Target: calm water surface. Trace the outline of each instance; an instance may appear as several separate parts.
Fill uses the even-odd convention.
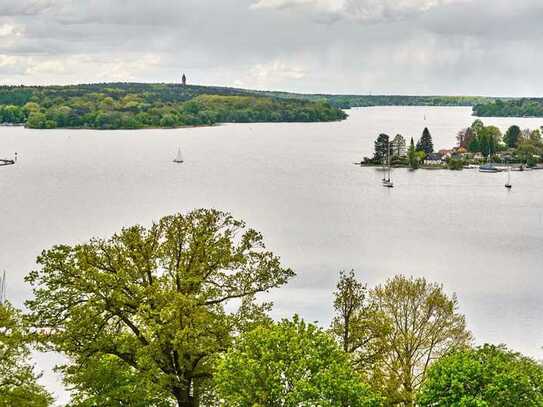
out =
[[[192,129],[123,131],[35,130],[20,128],[0,128],[0,158],[19,151],[20,161],[14,166],[0,168],[0,269],[8,270],[8,297],[19,305],[32,294],[22,278],[31,270],[40,251],[55,244],[84,241],[93,236],[107,237],[123,226],[139,223],[146,225],[164,215],[199,207],[213,207],[229,211],[263,233],[269,248],[281,256],[284,263],[297,271],[297,277],[286,287],[273,292],[275,317],[287,317],[295,313],[326,325],[330,320],[332,295],[339,269],[353,269],[371,286],[399,273],[424,277],[442,283],[448,292],[456,292],[470,327],[479,342],[504,343],[517,350],[543,359],[543,286],[540,281],[543,268],[543,171],[513,173],[513,191],[504,189],[504,174],[483,174],[469,170],[460,172],[395,170],[392,175],[397,187],[392,190],[381,187],[381,174],[374,169],[356,167],[352,163],[372,154],[373,142],[380,131],[418,138],[424,126],[430,127],[436,149],[454,146],[457,131],[473,122],[469,108],[386,107],[351,110],[349,120],[336,123],[296,124],[244,124]],[[535,128],[543,124],[543,119],[486,119],[485,123],[505,128],[512,124]],[[65,395],[53,374],[47,372],[43,380],[64,400]],[[187,161],[180,166],[172,163],[179,144]],[[46,369],[56,358],[51,355],[39,357],[39,366]]]

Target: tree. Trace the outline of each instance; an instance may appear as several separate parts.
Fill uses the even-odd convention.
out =
[[[172,407],[172,395],[158,385],[146,379],[143,375],[139,375],[135,369],[129,366],[117,357],[108,355],[94,357],[88,357],[85,364],[73,364],[64,366],[59,369],[63,374],[65,383],[71,391],[72,399],[68,407],[93,407],[97,406],[104,407],[131,406],[138,407]]]
[[[519,354],[512,352],[501,346],[486,345],[477,349],[468,349],[454,352],[443,357],[432,365],[418,396],[418,405],[423,407],[438,406],[489,406],[498,407],[521,406],[543,406],[543,367],[534,361]]]
[[[410,144],[408,152],[408,159],[409,165],[411,169],[417,169],[419,166],[419,161],[417,158],[414,142],[413,138],[411,136]]]
[[[481,130],[485,127],[483,122],[479,119],[477,119],[472,123],[471,128],[475,135],[476,136],[478,135],[480,130]]]
[[[432,137],[427,127],[425,127],[422,134],[421,139],[418,141],[416,149],[419,151],[424,151],[426,155],[427,155],[431,154],[434,150],[433,149],[433,144]]]
[[[353,271],[346,273],[342,270],[334,295],[334,317],[331,324],[330,331],[342,347],[344,351],[351,354],[355,369],[362,372],[366,371],[378,356],[382,347],[379,343],[379,339],[383,337],[383,333],[388,329],[388,325],[380,325],[385,318],[377,318],[375,306],[369,303],[368,299],[367,286],[357,280]]]
[[[502,135],[500,130],[495,126],[487,126],[480,129],[477,136],[479,140],[480,150],[484,156],[492,155],[496,152],[498,145],[502,139]]]
[[[511,148],[516,148],[518,145],[521,134],[521,130],[518,125],[514,125],[510,127],[509,127],[504,136],[504,140],[507,146]]]
[[[406,152],[406,142],[403,136],[399,134],[397,134],[393,140],[391,145],[392,155],[396,157],[401,157],[405,156]]]
[[[53,348],[72,357],[76,366],[84,365],[89,357],[114,356],[118,362],[168,391],[181,407],[194,407],[213,375],[213,363],[218,354],[230,346],[232,337],[256,321],[264,320],[267,306],[254,303],[254,295],[284,284],[295,273],[282,267],[278,258],[265,249],[262,236],[228,214],[214,210],[199,209],[189,213],[165,217],[147,229],[141,226],[128,227],[108,240],[94,239],[88,243],[73,246],[60,245],[43,252],[38,259],[39,269],[30,273],[26,280],[33,286],[35,298],[27,302],[34,325],[50,332],[45,339]]]
[[[375,152],[374,153],[374,160],[380,162],[386,159],[387,157],[387,148],[390,149],[389,136],[385,134],[381,133],[378,137],[374,143]],[[390,151],[389,149],[389,153],[390,155]]]
[[[218,398],[222,399],[226,405],[242,407],[265,406],[283,406],[287,407],[310,406],[335,407],[336,406],[367,407],[380,405],[379,399],[350,367],[347,354],[341,351],[333,339],[320,329],[295,317],[292,321],[284,320],[279,323],[259,327],[243,335],[236,344],[219,362],[215,379]]]
[[[29,407],[46,407],[52,405],[53,399],[49,393],[37,382],[38,376],[34,371],[34,367],[27,362],[30,358],[29,334],[23,323],[22,314],[7,302],[0,304],[0,407],[10,407],[14,406]]]
[[[464,316],[458,313],[456,296],[448,297],[440,285],[430,283],[422,278],[409,278],[402,276],[396,276],[383,285],[379,285],[370,292],[371,301],[385,320],[381,324],[390,324],[390,330],[384,332],[382,358],[376,363],[372,379],[382,383],[383,393],[387,395],[389,404],[403,403],[404,406],[414,406],[417,389],[424,380],[428,368],[433,361],[454,349],[464,347],[470,343],[471,335],[466,329]]]
[[[475,137],[475,134],[473,130],[469,127],[460,131],[459,132],[457,136],[458,146],[467,150],[469,149],[469,146],[472,141]]]

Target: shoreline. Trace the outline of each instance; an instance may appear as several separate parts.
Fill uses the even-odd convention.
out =
[[[411,171],[422,170],[429,170],[433,171],[440,170],[454,171],[473,170],[478,170],[481,164],[469,164],[460,169],[452,169],[448,168],[446,164],[442,165],[426,166],[421,166],[415,169],[412,168],[406,165],[392,165],[391,168],[394,169],[406,169]],[[511,170],[517,172],[533,171],[538,170],[543,170],[543,165],[530,168],[526,167],[523,169],[519,169],[525,164],[517,163],[511,165]],[[384,170],[382,164],[366,164],[362,162],[354,162],[353,165],[358,166],[364,168],[374,168],[378,170],[383,171]],[[507,166],[498,164],[494,164],[495,168],[499,170],[496,172],[503,172],[507,171]]]

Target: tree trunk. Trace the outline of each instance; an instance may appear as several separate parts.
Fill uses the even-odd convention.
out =
[[[190,385],[189,388],[184,388],[178,387],[173,389],[173,393],[177,401],[178,405],[178,407],[196,407],[195,399],[194,398],[190,393]]]

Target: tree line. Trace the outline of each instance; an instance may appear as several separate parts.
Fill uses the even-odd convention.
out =
[[[537,98],[521,98],[523,99],[493,100],[488,100],[481,103],[477,103],[473,108],[474,115],[481,117],[543,117],[543,99]]]
[[[459,310],[456,295],[448,295],[441,285],[419,278],[398,275],[370,289],[352,272],[340,272],[332,305],[334,317],[329,327],[320,327],[296,316],[275,322],[268,315],[273,304],[257,300],[258,295],[285,285],[295,274],[274,254],[266,249],[262,235],[225,212],[202,209],[166,217],[148,227],[136,226],[125,228],[108,239],[94,239],[84,244],[55,246],[38,256],[38,267],[25,278],[33,289],[33,298],[27,301],[25,315],[7,303],[0,306],[0,406],[50,406],[53,398],[37,382],[37,375],[26,359],[31,346],[63,353],[68,361],[57,368],[72,394],[71,407],[112,406],[240,406],[329,406],[374,407],[381,406],[539,406],[543,404],[543,367],[535,361],[500,346],[473,347],[473,339]]]
[[[61,87],[0,87],[0,123],[13,124],[23,124],[31,128],[84,128],[107,129],[134,129],[150,127],[173,127],[203,125],[232,122],[308,122],[341,120],[347,117],[344,112],[322,101],[309,101],[269,97],[235,89],[197,86],[184,86],[161,84],[93,84]]]
[[[423,164],[426,157],[434,152],[433,140],[429,129],[425,127],[420,138],[415,145],[413,138],[411,136],[409,147],[407,147],[405,138],[401,134],[397,134],[393,139],[387,134],[381,133],[374,142],[374,154],[372,158],[366,158],[362,161],[367,164],[372,164],[374,165],[383,164],[388,160],[391,165],[403,165],[408,166],[413,169],[419,168]]]
[[[543,141],[541,129],[522,129],[516,125],[510,126],[504,135],[497,126],[485,126],[481,120],[475,120],[471,126],[460,131],[457,136],[458,145],[461,152],[474,153],[479,153],[486,158],[490,158],[494,161],[504,161],[522,163],[532,166],[540,162],[543,154]]]

